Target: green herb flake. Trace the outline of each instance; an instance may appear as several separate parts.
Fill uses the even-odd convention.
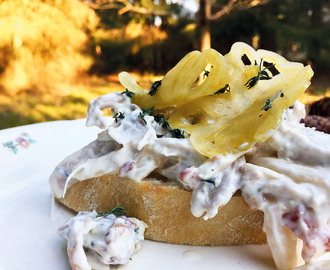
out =
[[[158,123],[160,123],[163,119],[164,121],[164,114],[156,114],[158,115],[154,116],[154,120]]]
[[[185,138],[184,135],[184,130],[182,129],[174,129],[170,127],[170,130],[174,138],[181,139]]]
[[[214,93],[209,96],[211,96],[221,94],[227,92],[231,92],[229,84],[226,84],[226,85]]]
[[[262,112],[264,109],[264,111],[268,111],[272,106],[271,105],[272,100],[271,99],[267,99],[266,104],[261,108]]]
[[[118,122],[118,119],[124,119],[125,118],[125,114],[121,112],[116,113],[113,117],[114,118],[116,123]]]
[[[144,117],[145,116],[141,111],[138,116],[141,120],[142,119],[145,124],[147,124],[147,122]]]
[[[96,217],[107,216],[113,214],[116,216],[123,216],[127,215],[123,212],[126,208],[125,207],[117,206],[111,211],[109,212],[103,212],[99,213]]]
[[[182,129],[174,129],[169,125],[168,121],[164,119],[164,115],[162,114],[157,114],[154,118],[155,121],[164,128],[167,128],[172,134],[174,138],[179,138],[177,139],[185,138],[184,135],[184,130]]]
[[[203,78],[208,77],[210,73],[210,71],[206,70],[204,70]]]
[[[154,112],[154,107],[151,107],[147,109],[142,109],[142,113],[145,115],[153,116]]]
[[[148,95],[153,96],[155,95],[159,87],[161,86],[162,80],[158,80],[153,83],[149,92]]]
[[[275,64],[272,65],[263,69],[262,70],[263,59],[261,59],[259,67],[259,71],[257,75],[249,80],[245,83],[245,86],[249,89],[253,88],[259,81],[260,80],[268,80],[272,78],[273,77],[270,77],[266,70],[274,66]],[[256,61],[255,64],[257,64]]]
[[[155,121],[164,128],[168,128],[169,129],[171,128],[167,120],[164,119],[164,115],[162,114],[157,114],[154,118]]]
[[[124,91],[120,93],[122,94],[126,94],[127,97],[132,98],[135,93],[130,91],[127,89]]]
[[[260,109],[263,111],[268,111],[271,107],[272,109],[272,104],[271,104],[278,96],[283,97],[284,97],[284,94],[281,89],[273,98],[269,99],[266,100],[266,104]],[[259,115],[259,117],[263,116],[261,115],[263,114]]]
[[[145,124],[147,124],[147,122],[144,117],[147,115],[152,116],[154,115],[154,107],[151,107],[147,109],[142,109],[142,112],[139,113],[138,117],[142,119]]]

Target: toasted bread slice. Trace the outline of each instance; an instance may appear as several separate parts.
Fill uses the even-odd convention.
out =
[[[191,214],[190,208],[191,192],[171,183],[167,183],[153,178],[148,178],[140,182],[136,182],[130,179],[125,178],[121,178],[115,175],[106,175],[90,179],[73,184],[67,191],[64,198],[59,199],[63,204],[76,211],[91,211],[95,209],[98,213],[112,210],[116,206],[122,206],[126,208],[125,213],[130,217],[135,217],[145,222],[148,226],[145,235],[146,239],[175,244],[222,246],[229,245],[261,244],[266,243],[266,236],[262,229],[263,221],[263,212],[256,210],[252,210],[244,204],[242,197],[238,193],[233,196],[229,203],[220,209],[218,214],[213,219],[205,220],[201,217],[197,218]]]

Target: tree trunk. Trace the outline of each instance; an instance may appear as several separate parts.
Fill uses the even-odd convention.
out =
[[[311,6],[312,10],[311,21],[311,25],[312,31],[318,32],[318,30],[322,28],[322,0],[311,1],[312,5]],[[312,67],[317,68],[314,64],[321,60],[320,59],[321,46],[320,41],[316,34],[312,34],[309,39],[309,51],[308,60],[312,62]]]
[[[200,50],[203,51],[207,49],[211,48],[211,41],[210,26],[210,22],[209,18],[211,14],[211,5],[208,0],[200,0],[200,6],[199,10],[200,20]]]
[[[262,24],[259,28],[260,39],[259,48],[268,50],[273,51],[277,51],[277,45],[276,30],[273,24],[274,23],[264,23],[266,24]],[[272,22],[274,17],[276,16],[276,11],[278,3],[275,0],[267,5],[261,6],[260,11],[261,12],[260,17],[263,17],[265,21],[270,22]]]

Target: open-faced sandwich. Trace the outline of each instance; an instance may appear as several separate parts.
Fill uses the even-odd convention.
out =
[[[76,211],[97,211],[81,214],[59,229],[81,253],[93,250],[93,260],[89,255],[84,263],[94,264],[95,260],[104,264],[121,263],[118,256],[102,255],[97,248],[110,249],[109,230],[114,227],[131,232],[129,251],[124,257],[130,256],[143,238],[143,230],[147,239],[177,244],[206,245],[269,244],[278,269],[291,269],[303,263],[308,263],[330,250],[330,136],[303,126],[300,121],[305,115],[304,105],[297,101],[309,85],[313,72],[309,66],[290,62],[275,53],[263,50],[256,51],[245,43],[235,43],[229,53],[224,56],[212,49],[201,52],[195,51],[188,54],[160,80],[155,82],[149,90],[142,89],[127,72],[119,73],[119,80],[124,87],[122,92],[108,94],[91,101],[87,115],[87,126],[98,126],[103,130],[95,141],[63,160],[55,169],[50,178],[51,189],[57,199]],[[111,219],[103,237],[96,237],[100,242],[90,241],[94,228],[107,219]],[[139,220],[128,220],[119,213],[107,213],[97,216],[96,212],[110,211],[117,206],[124,207],[127,215]],[[113,121],[109,126],[101,111],[109,107],[113,114]],[[78,251],[68,247],[71,265],[75,269],[80,269],[72,261]],[[198,76],[202,81],[196,83]]]

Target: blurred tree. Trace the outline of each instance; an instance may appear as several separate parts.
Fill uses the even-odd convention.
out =
[[[0,0],[0,92],[12,95],[21,92],[27,91],[33,93],[50,93],[64,88],[63,85],[72,83],[78,80],[81,75],[88,71],[93,63],[93,59],[89,50],[89,33],[93,31],[98,24],[99,20],[94,11],[81,4],[77,5],[64,0]]]
[[[287,58],[294,61],[300,61],[307,62],[312,65],[314,70],[323,69],[330,69],[330,0],[278,0],[274,2],[270,12],[272,21],[269,20],[268,25],[272,24],[272,27],[276,30],[277,50]]]
[[[231,1],[226,0],[222,1],[223,0],[218,0],[216,3],[212,4],[211,0],[200,0],[199,17],[201,36],[201,51],[202,51],[211,47],[211,40],[210,23],[213,22],[222,20],[224,16],[239,11],[251,8],[257,6],[267,4],[273,0],[229,0]]]
[[[325,71],[330,69],[330,0],[276,0],[257,7],[239,12],[229,14],[220,21],[215,22],[211,22],[211,35],[213,42],[212,47],[218,50],[222,53],[226,53],[233,42],[240,40],[250,44],[257,48],[261,48],[276,51],[289,60],[307,63],[311,64],[317,76]]]
[[[149,8],[153,8],[160,10],[164,6],[170,15],[161,17],[153,15],[158,13],[147,14],[134,12],[126,12],[119,16],[118,9],[113,9],[101,8],[95,10],[101,19],[101,24],[98,29],[92,35],[92,44],[95,48],[95,57],[96,61],[92,68],[91,72],[100,74],[109,73],[115,73],[122,70],[133,71],[138,71],[139,73],[150,72],[158,74],[166,71],[173,67],[186,53],[197,48],[195,38],[196,28],[192,20],[192,15],[179,3],[171,3],[167,4],[165,0],[160,0],[157,2],[147,0],[135,1],[135,5],[141,6],[150,4]],[[157,19],[161,21],[161,25],[157,24]]]
[[[211,40],[210,23],[214,21],[218,21],[228,14],[257,6],[267,4],[273,0],[220,0],[216,1],[208,0],[199,0],[199,13],[191,16],[191,18],[197,21],[199,25],[200,35],[200,50],[202,51],[211,47]],[[181,4],[181,8],[177,8],[180,4],[173,4],[172,1],[169,5],[166,0],[137,0],[133,1],[123,0],[79,0],[94,9],[114,9],[118,10],[117,14],[122,15],[127,12],[131,12],[148,15],[177,18],[183,17],[187,18],[187,11],[183,9]]]

